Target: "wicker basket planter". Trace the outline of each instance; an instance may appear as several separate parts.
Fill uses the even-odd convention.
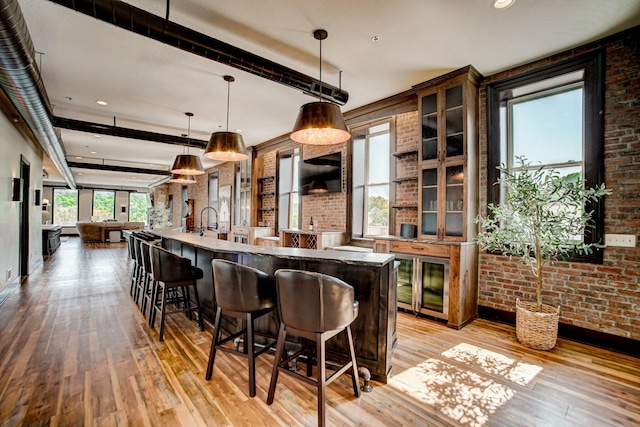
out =
[[[532,302],[522,302],[518,299],[516,303],[516,335],[519,342],[523,345],[530,348],[538,350],[551,350],[555,345],[557,336],[560,308],[543,304],[541,313],[536,311],[536,304]]]

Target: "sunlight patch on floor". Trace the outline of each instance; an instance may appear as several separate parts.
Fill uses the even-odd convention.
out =
[[[401,390],[419,401],[437,408],[443,414],[461,424],[474,427],[486,425],[491,415],[515,395],[516,391],[495,379],[496,375],[516,385],[524,385],[531,381],[543,368],[537,366],[518,362],[507,356],[465,343],[462,343],[443,352],[442,356],[450,360],[431,358],[391,378],[388,385]],[[460,364],[484,371],[487,376],[467,369]]]

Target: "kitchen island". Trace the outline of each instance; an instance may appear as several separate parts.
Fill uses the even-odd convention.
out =
[[[156,229],[151,232],[162,238],[162,247],[192,260],[192,264],[204,270],[204,278],[198,281],[197,286],[205,318],[211,322],[214,316],[215,308],[211,262],[214,259],[226,259],[259,269],[273,277],[276,270],[283,268],[296,269],[327,274],[341,279],[354,287],[356,300],[360,303],[358,317],[352,325],[355,348],[358,364],[369,369],[373,379],[386,383],[392,368],[391,361],[396,339],[396,293],[394,263],[394,256],[389,254],[359,253],[339,251],[265,247],[220,240],[195,234]],[[347,354],[345,342],[340,337],[329,342],[329,349],[343,355]],[[265,322],[256,326],[275,335],[276,329],[272,323]]]

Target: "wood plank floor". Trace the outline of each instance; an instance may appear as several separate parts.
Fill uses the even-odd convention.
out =
[[[144,426],[311,426],[317,424],[316,399],[312,387],[281,374],[273,406],[265,405],[273,355],[262,355],[257,365],[257,397],[248,398],[246,360],[220,352],[211,382],[204,379],[211,337],[210,324],[204,333],[180,314],[168,321],[164,343],[157,342],[157,330],[150,330],[128,292],[130,267],[125,244],[84,244],[77,238],[70,239],[0,305],[0,425],[103,426],[121,425]],[[337,426],[622,426],[640,425],[640,363],[639,359],[563,340],[549,353],[525,349],[516,342],[513,328],[479,319],[458,332],[440,324],[401,313],[392,380],[386,385],[373,382],[374,390],[356,399],[350,392],[350,379],[344,375],[328,388],[328,423]]]

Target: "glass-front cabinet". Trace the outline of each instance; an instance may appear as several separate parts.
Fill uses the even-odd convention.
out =
[[[397,284],[398,306],[417,313],[421,313],[444,319],[448,319],[449,295],[449,260],[431,257],[397,254],[396,259],[400,264],[398,268]]]
[[[478,161],[477,156],[478,135],[477,130],[479,73],[472,67],[468,66],[437,79],[416,86],[419,100],[420,128],[421,141],[419,149],[419,238],[427,240],[468,241],[474,237],[473,219],[477,212]]]

